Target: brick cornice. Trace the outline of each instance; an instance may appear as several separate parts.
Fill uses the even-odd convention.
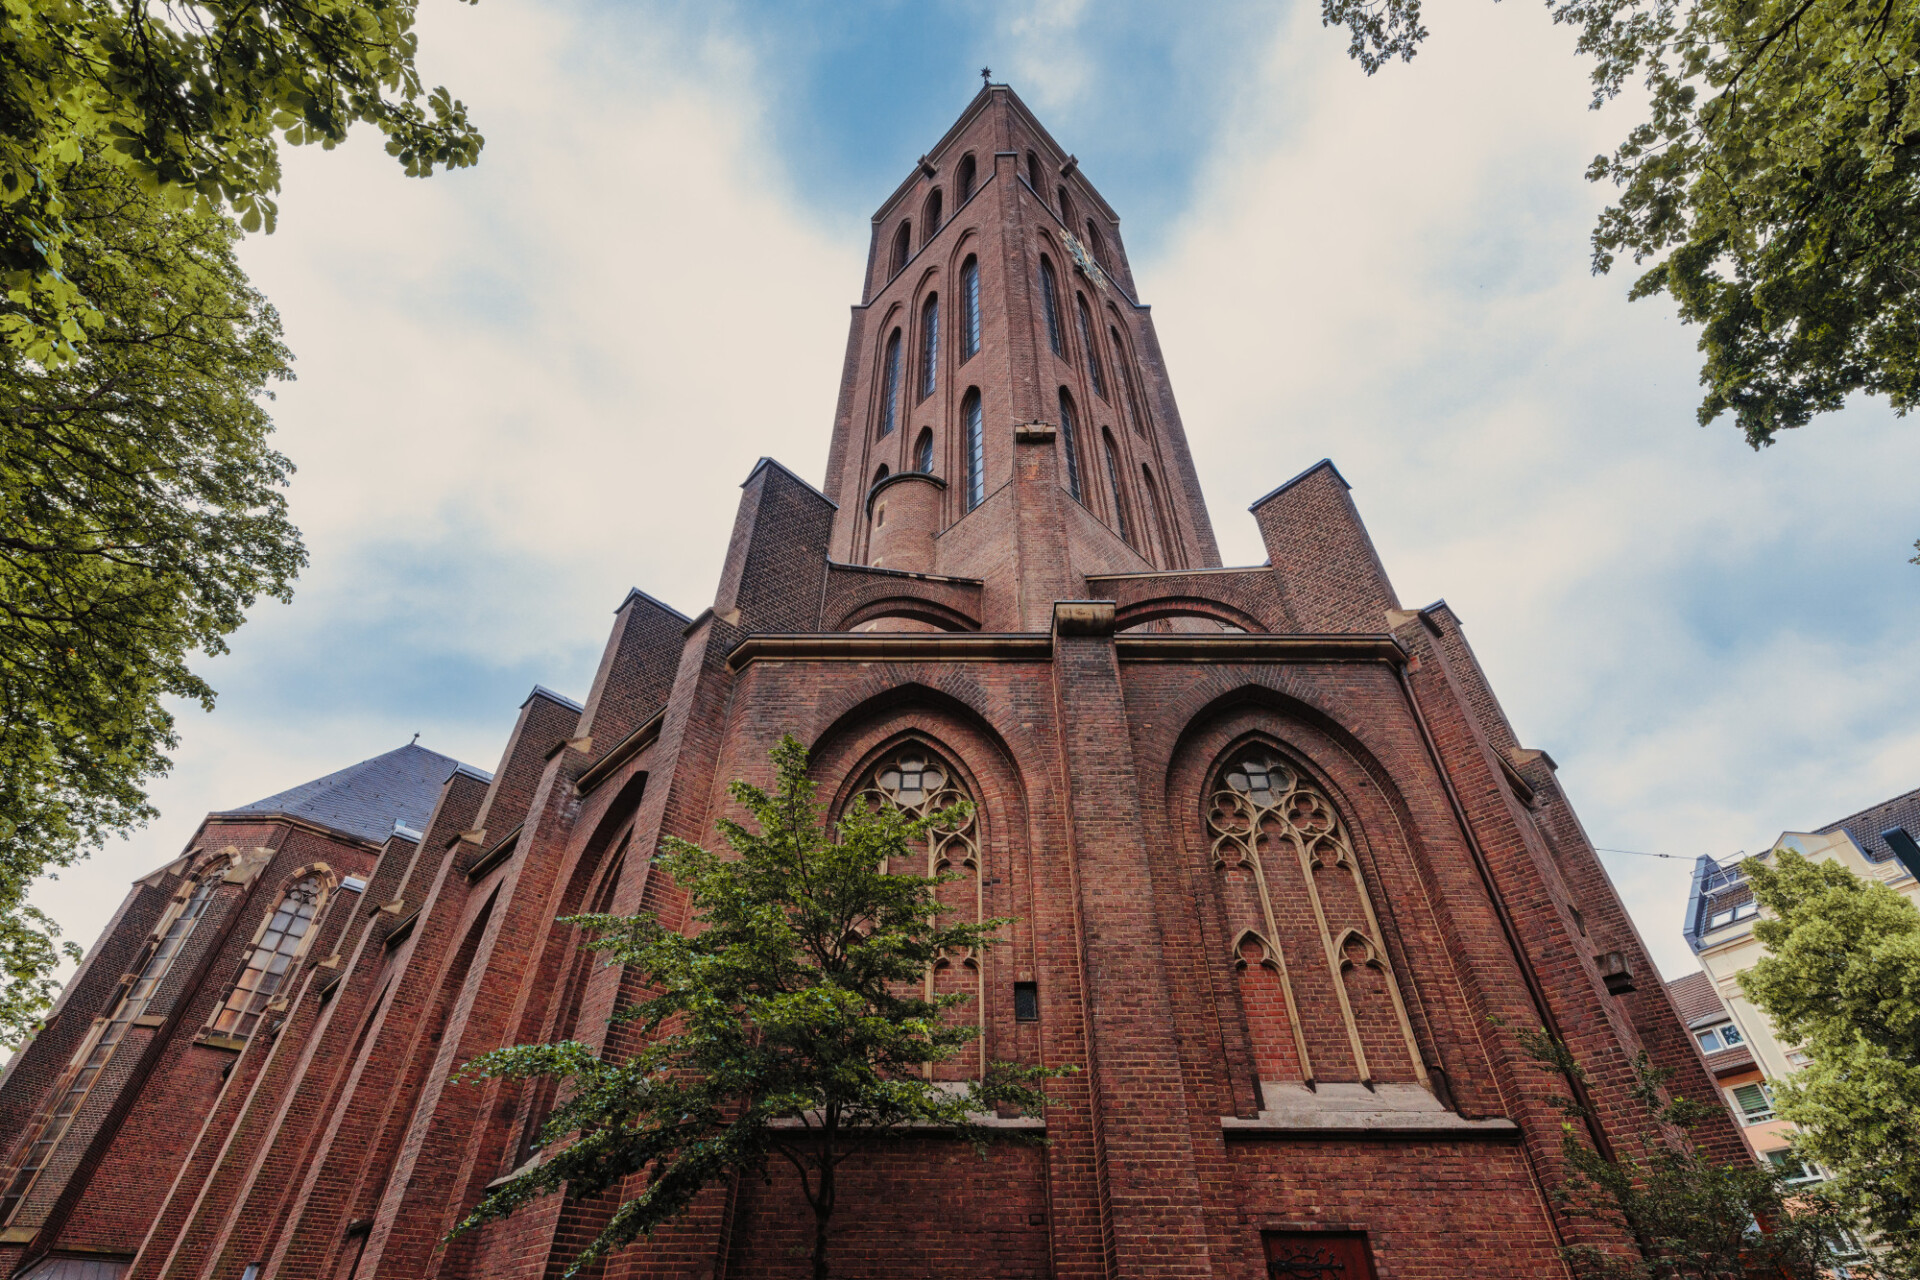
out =
[[[728,667],[737,670],[756,660],[847,661],[1048,661],[1052,655],[1052,637],[1038,633],[917,633],[887,632],[883,633],[760,634],[750,635],[728,655]]]

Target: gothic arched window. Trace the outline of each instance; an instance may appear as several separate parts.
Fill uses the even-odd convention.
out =
[[[1054,268],[1049,258],[1043,254],[1040,259],[1040,278],[1044,315],[1049,343],[1056,356],[1065,357],[1064,339],[1059,314],[1058,289]]]
[[[1033,188],[1036,194],[1040,194],[1041,180],[1040,162],[1038,155],[1030,149],[1026,154],[1026,159],[1029,185]],[[1041,199],[1043,204],[1046,200],[1042,194]]]
[[[1076,293],[1078,322],[1084,348],[1086,352],[1093,389],[1102,399],[1108,398],[1100,356],[1097,345],[1095,326],[1084,294]]]
[[[1117,328],[1110,326],[1110,334],[1131,424],[1135,433],[1144,437],[1147,433],[1145,420],[1132,372],[1130,360]]]
[[[934,440],[931,428],[923,430],[916,447],[914,466],[917,471],[924,474],[931,474],[934,469]]]
[[[0,1198],[0,1225],[11,1219],[67,1131],[72,1120],[134,1021],[145,1015],[155,993],[209,905],[221,877],[210,867],[175,913],[131,986],[127,987],[92,1040],[76,1057],[66,1076],[56,1085],[49,1110],[41,1117],[18,1156],[18,1162]]]
[[[935,188],[927,199],[923,212],[922,245],[929,243],[937,234],[943,224],[943,196],[940,188]]]
[[[961,160],[958,167],[956,202],[956,208],[966,203],[974,193],[977,174],[977,164],[973,153],[967,153]]]
[[[965,426],[967,481],[966,497],[967,509],[971,511],[979,506],[984,497],[984,474],[982,404],[980,393],[975,389],[969,391],[962,405],[962,416]]]
[[[1242,1000],[1259,1078],[1271,1082],[1411,1083],[1432,1088],[1392,968],[1349,829],[1325,791],[1273,746],[1253,741],[1234,750],[1217,773],[1205,806],[1206,828],[1231,942],[1227,959],[1239,973]],[[1300,1009],[1338,1011],[1338,1026],[1322,1012],[1314,1022],[1303,1022]]]
[[[1060,216],[1070,230],[1073,220],[1073,212],[1071,202],[1065,187],[1063,185],[1057,188],[1057,197]]]
[[[286,893],[255,943],[248,960],[226,1000],[208,1026],[212,1033],[242,1039],[249,1038],[290,972],[324,895],[322,877],[310,873]]]
[[[961,358],[963,362],[978,353],[981,333],[979,264],[976,257],[970,255],[963,263],[961,273],[962,289]]]
[[[903,221],[896,232],[890,258],[889,273],[890,279],[904,268],[911,255],[912,234],[910,221]]]
[[[1162,568],[1172,568],[1170,541],[1166,535],[1157,487],[1149,468],[1143,462],[1142,466],[1143,496],[1142,505],[1149,543],[1148,553],[1150,557],[1157,554],[1158,562]]]
[[[1133,540],[1127,516],[1126,503],[1121,481],[1122,471],[1118,456],[1117,445],[1111,433],[1103,429],[1102,433],[1108,474],[1113,496],[1116,528],[1122,540],[1132,546]]]
[[[1086,223],[1088,249],[1100,266],[1111,275],[1111,268],[1104,239],[1092,218],[1089,218]]]
[[[878,436],[885,437],[896,427],[901,376],[901,331],[896,327],[889,336],[885,349],[881,398],[881,409]]]
[[[1069,492],[1077,500],[1084,502],[1077,445],[1075,415],[1071,396],[1065,387],[1059,390],[1060,432],[1065,457]]]
[[[858,798],[871,806],[893,806],[919,818],[972,800],[952,765],[923,743],[909,740],[888,752],[870,769]],[[947,917],[975,923],[982,919],[982,865],[979,814],[971,808],[959,821],[929,827],[924,850],[913,850],[886,869],[892,872],[932,877],[951,874],[955,879],[936,888]],[[978,1057],[972,1071],[984,1071],[987,1060],[984,977],[979,955],[964,947],[939,958],[927,969],[923,981],[924,999],[963,994],[972,998],[951,1015],[978,1019]],[[935,1079],[963,1079],[972,1073],[962,1058],[934,1065],[931,1074]]]
[[[939,308],[937,295],[930,295],[923,306],[921,321],[922,351],[921,377],[919,395],[923,400],[934,393],[937,376],[939,341]]]

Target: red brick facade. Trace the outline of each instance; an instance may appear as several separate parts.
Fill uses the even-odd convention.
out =
[[[1562,1116],[1512,1030],[1546,1025],[1588,1066],[1596,1143],[1629,1154],[1648,1139],[1626,1086],[1643,1047],[1700,1097],[1712,1083],[1543,755],[1516,742],[1451,611],[1401,609],[1339,473],[1323,462],[1254,505],[1269,562],[1222,568],[1148,310],[1137,303],[1116,216],[1015,95],[990,86],[876,215],[866,287],[854,314],[824,493],[767,459],[748,476],[715,603],[691,621],[636,590],[623,604],[584,707],[536,689],[492,774],[450,768],[429,817],[378,842],[288,817],[213,815],[182,859],[140,882],[0,1091],[12,1202],[0,1259],[29,1275],[65,1257],[117,1263],[140,1280],[348,1280],[557,1276],[614,1205],[550,1198],[448,1247],[442,1238],[494,1181],[525,1164],[552,1096],[535,1085],[460,1083],[460,1064],[497,1045],[571,1037],[622,1054],[632,1032],[608,1023],[640,978],[593,962],[562,917],[581,910],[647,911],[684,926],[685,901],[650,865],[663,836],[710,841],[731,778],[767,779],[769,748],[786,732],[809,743],[823,794],[844,802],[886,762],[917,752],[978,803],[965,901],[1015,922],[981,967],[937,974],[945,989],[974,991],[986,1057],[1081,1068],[1052,1084],[1043,1145],[974,1152],[939,1135],[900,1134],[846,1166],[835,1268],[847,1277],[1256,1277],[1275,1259],[1323,1253],[1386,1279],[1559,1275],[1562,1242],[1628,1243],[1553,1208]],[[713,1188],[685,1219],[596,1269],[604,1278],[800,1276],[809,1222],[791,1177]],[[286,888],[319,866],[326,896],[274,1002],[245,1040],[208,1032]],[[196,924],[56,1144],[40,1141],[89,1050],[193,896],[216,881]],[[1706,1139],[1722,1158],[1746,1157],[1736,1129],[1717,1118]],[[1015,984],[1037,991],[1037,1018],[1016,1015]]]

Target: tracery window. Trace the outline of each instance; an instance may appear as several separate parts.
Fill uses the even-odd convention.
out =
[[[1060,429],[1067,470],[1068,490],[1075,499],[1084,502],[1077,447],[1075,415],[1071,398],[1066,389],[1062,388],[1059,393]]]
[[[967,477],[967,509],[971,511],[979,506],[984,497],[984,478],[982,403],[978,390],[970,390],[962,406],[962,415],[965,426]]]
[[[922,357],[920,395],[922,401],[934,393],[937,378],[939,341],[939,307],[937,294],[928,297],[923,307],[921,326],[922,342]]]
[[[978,353],[980,343],[980,287],[978,259],[970,255],[962,265],[962,296],[961,357],[963,362]]]
[[[871,805],[891,805],[919,818],[972,799],[948,762],[922,742],[908,741],[888,752],[871,770],[859,796]],[[959,877],[937,889],[949,914],[973,923],[985,919],[981,865],[980,822],[977,810],[971,810],[957,823],[930,827],[924,852],[914,851],[904,865],[897,864],[888,870],[928,876],[952,873]],[[930,966],[923,979],[924,998],[960,993],[973,997],[959,1013],[978,1019],[977,1061],[969,1065],[962,1056],[932,1067],[932,1078],[957,1079],[985,1070],[987,1059],[984,976],[979,957],[970,949],[957,949]]]
[[[1268,1082],[1409,1082],[1431,1087],[1346,823],[1322,789],[1275,748],[1255,741],[1235,750],[1217,774],[1204,809],[1213,862],[1232,939],[1228,959],[1238,974],[1258,1076]],[[1341,1026],[1302,1023],[1299,1008],[1338,1008]]]
[[[1083,346],[1086,351],[1093,390],[1104,400],[1108,397],[1091,314],[1085,296],[1077,293],[1076,298],[1079,325]]]
[[[1044,316],[1049,343],[1055,355],[1065,358],[1065,344],[1059,314],[1058,292],[1054,268],[1049,258],[1042,254],[1040,261],[1040,277]]]
[[[209,1025],[212,1033],[243,1039],[250,1037],[291,970],[324,895],[324,885],[319,875],[310,874],[294,885],[280,901],[228,997]]]
[[[881,402],[881,416],[878,434],[883,438],[892,432],[897,422],[901,367],[901,331],[896,327],[889,337],[885,348]]]
[[[19,1158],[19,1163],[0,1198],[0,1224],[10,1220],[69,1127],[73,1117],[135,1020],[144,1016],[154,994],[206,910],[221,879],[210,871],[204,876],[175,915],[132,985],[127,989],[103,1027],[89,1043],[84,1043],[56,1091],[50,1111],[42,1117]]]

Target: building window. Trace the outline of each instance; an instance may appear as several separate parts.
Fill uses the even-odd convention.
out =
[[[1075,417],[1070,394],[1063,388],[1059,391],[1060,430],[1067,468],[1068,490],[1075,499],[1084,502],[1077,446]]]
[[[931,474],[934,469],[934,441],[931,429],[925,429],[921,434],[915,452],[915,469],[922,474]]]
[[[889,435],[896,427],[900,384],[901,346],[901,332],[897,327],[889,336],[885,350],[881,404],[881,415],[878,434],[881,438]]]
[[[1696,1031],[1695,1034],[1703,1052],[1711,1053],[1743,1043],[1743,1039],[1737,1026],[1730,1021]]]
[[[1110,326],[1110,336],[1132,427],[1135,433],[1144,437],[1146,433],[1146,424],[1124,345],[1116,328]]]
[[[1706,925],[1709,931],[1728,926],[1734,923],[1748,919],[1759,913],[1759,903],[1750,900],[1710,914]]]
[[[1040,273],[1044,315],[1049,343],[1055,356],[1065,357],[1064,340],[1060,322],[1056,280],[1053,266],[1049,258],[1042,254],[1040,261]]]
[[[1117,445],[1110,432],[1103,430],[1102,434],[1108,473],[1113,496],[1116,528],[1122,540],[1132,546],[1133,540],[1127,516],[1126,505],[1121,482],[1121,468],[1118,457]]]
[[[905,266],[911,255],[911,221],[903,221],[896,232],[890,257],[889,272],[889,279],[898,274]]]
[[[1809,1166],[1789,1149],[1766,1152],[1766,1158],[1782,1175],[1784,1181],[1790,1185],[1808,1185],[1826,1181],[1825,1175],[1815,1166]]]
[[[982,406],[980,394],[977,390],[970,390],[962,406],[962,416],[965,425],[967,480],[967,509],[971,511],[979,506],[984,497],[984,472]]]
[[[1073,213],[1071,203],[1067,192],[1064,186],[1060,186],[1056,190],[1060,216],[1070,230],[1073,220]]]
[[[1149,556],[1158,554],[1160,567],[1172,567],[1171,552],[1156,484],[1148,467],[1142,463],[1144,523],[1148,526]]]
[[[961,159],[958,167],[956,207],[963,205],[969,200],[974,192],[977,174],[977,163],[973,154],[969,153]]]
[[[1764,1083],[1754,1082],[1733,1087],[1728,1092],[1733,1101],[1735,1111],[1745,1125],[1753,1125],[1772,1120],[1775,1114],[1770,1090]]]
[[[311,926],[324,891],[320,877],[311,874],[296,884],[279,903],[226,1001],[209,1027],[214,1034],[243,1039],[250,1037],[287,976]]]
[[[209,871],[177,913],[131,987],[127,989],[90,1048],[77,1058],[79,1065],[57,1086],[51,1110],[41,1119],[0,1199],[0,1224],[10,1220],[59,1143],[83,1101],[134,1021],[144,1015],[154,994],[208,906],[220,878]]]
[[[1030,150],[1026,154],[1026,159],[1029,184],[1037,195],[1042,184],[1039,158],[1034,151]],[[1041,196],[1042,201],[1044,204],[1044,196]]]
[[[1101,361],[1093,331],[1094,327],[1089,307],[1083,294],[1075,293],[1080,333],[1087,358],[1092,385],[1095,393],[1103,399],[1108,399]]]
[[[977,258],[969,256],[963,264],[961,273],[963,310],[961,340],[962,361],[969,359],[979,351],[981,331],[979,266]]]
[[[1264,1250],[1267,1263],[1266,1274],[1276,1280],[1371,1280],[1375,1275],[1365,1232],[1310,1231],[1271,1231],[1263,1233]]]
[[[939,339],[939,311],[937,294],[929,297],[923,307],[922,322],[922,372],[920,394],[922,401],[933,394],[937,378]]]
[[[1038,1022],[1040,1018],[1037,984],[1033,982],[1015,982],[1014,987],[1014,1012],[1016,1022]]]
[[[923,223],[922,244],[930,243],[937,234],[943,224],[943,196],[940,188],[935,188],[927,199],[923,213]]]
[[[1087,243],[1090,252],[1102,268],[1111,274],[1111,268],[1104,240],[1092,218],[1086,221]]]

